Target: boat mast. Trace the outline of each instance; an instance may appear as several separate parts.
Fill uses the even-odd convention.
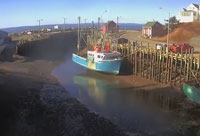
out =
[[[78,20],[78,42],[77,47],[78,53],[79,55],[80,47],[80,23],[81,17],[79,15]]]

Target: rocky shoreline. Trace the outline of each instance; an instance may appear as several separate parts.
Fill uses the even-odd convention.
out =
[[[54,35],[48,39],[45,39],[41,41],[35,41],[27,43],[31,48],[31,50],[20,50],[29,57],[25,57],[15,55],[12,62],[0,62],[0,105],[1,111],[0,115],[1,127],[0,135],[5,136],[44,136],[60,136],[64,135],[69,136],[121,136],[127,135],[116,125],[115,125],[108,120],[90,111],[76,99],[71,97],[68,93],[57,81],[51,74],[52,70],[62,62],[67,52],[72,52],[72,45],[74,45],[76,38],[68,33],[61,34]]]
[[[1,135],[7,136],[11,135],[30,136],[42,136],[46,135],[51,136],[58,136],[62,135],[79,136],[83,135],[84,136],[101,136],[105,135],[114,136],[123,136],[126,134],[120,130],[120,128],[109,121],[90,111],[76,99],[71,97],[64,88],[59,85],[53,78],[51,79],[47,76],[47,72],[43,71],[41,68],[35,70],[44,74],[38,75],[33,73],[27,74],[13,70],[17,67],[20,67],[21,64],[9,64],[11,65],[15,65],[15,68],[11,69],[8,71],[2,71],[2,64],[1,62],[0,67],[1,74],[0,75],[0,87],[1,93],[0,106],[2,111],[0,116],[1,120],[1,124],[3,128]],[[33,67],[29,65],[34,65],[39,62],[32,62],[32,64],[26,64],[25,68]],[[49,62],[43,61],[44,65]],[[53,63],[51,69],[56,65]],[[49,77],[51,74],[49,72]]]

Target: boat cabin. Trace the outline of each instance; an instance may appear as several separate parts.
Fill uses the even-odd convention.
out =
[[[88,61],[92,62],[107,61],[117,60],[121,59],[121,57],[120,53],[116,52],[101,52],[101,53],[94,51],[88,51],[87,53],[87,57]]]

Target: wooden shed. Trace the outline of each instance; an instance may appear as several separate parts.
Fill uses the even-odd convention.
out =
[[[115,33],[119,31],[119,25],[118,25],[113,21],[108,21],[107,23],[102,26],[102,32],[103,34],[108,33]]]
[[[152,21],[154,22],[148,22],[143,26],[142,31],[142,36],[148,38],[152,39],[150,38],[154,37],[161,37],[165,35],[166,35],[167,31],[164,25],[163,25],[157,21]]]

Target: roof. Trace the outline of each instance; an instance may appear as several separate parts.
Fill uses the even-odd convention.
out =
[[[153,22],[148,22],[142,27],[152,27],[156,24],[160,24],[161,25],[158,21],[151,21]]]
[[[105,25],[108,26],[106,25],[112,23],[116,24],[114,21],[109,21],[103,25]]]
[[[199,9],[200,7],[198,4],[191,3],[195,6],[195,7]]]

